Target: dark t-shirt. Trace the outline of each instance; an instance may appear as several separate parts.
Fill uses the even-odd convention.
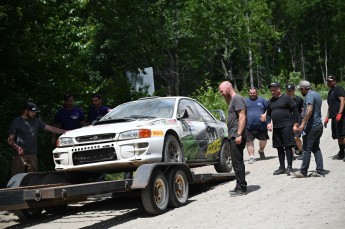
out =
[[[295,102],[288,96],[285,94],[281,94],[281,96],[277,98],[273,97],[268,101],[268,104],[267,115],[270,116],[273,122],[273,128],[279,128],[293,126],[294,123],[297,123],[298,119],[297,115],[297,111]]]
[[[15,141],[17,145],[23,148],[25,156],[26,155],[36,155],[37,153],[37,140],[38,130],[40,129],[44,130],[46,124],[39,119],[38,118],[28,119],[27,119],[20,116],[13,120],[8,131],[10,135],[15,135]]]
[[[101,106],[99,109],[95,109],[95,107],[90,107],[88,114],[88,120],[91,124],[93,121],[97,121],[99,120],[108,113],[109,108],[105,106]]]
[[[239,123],[239,116],[237,112],[238,112],[241,110],[246,110],[246,104],[244,98],[239,95],[236,94],[231,100],[228,110],[228,115],[227,124],[228,128],[229,138],[234,137],[236,137]],[[243,136],[245,131],[243,131],[242,136]]]
[[[302,98],[299,96],[295,96],[293,99],[296,104],[296,108],[298,112],[298,123],[301,123],[302,119],[301,121],[301,116],[303,108],[304,101],[303,98]]]
[[[267,122],[261,122],[260,118],[262,114],[264,114],[266,111],[268,104],[268,103],[264,98],[260,97],[259,97],[255,100],[253,100],[249,98],[246,98],[245,100],[247,107],[247,129],[252,130],[267,130]]]
[[[59,124],[60,124],[61,128],[67,130],[71,130],[76,129],[81,127],[80,122],[83,121],[84,121],[84,116],[83,111],[76,107],[74,107],[70,110],[66,110],[65,108],[61,108],[56,114],[54,119],[54,123]]]
[[[339,97],[345,97],[345,92],[343,88],[339,86],[336,85],[334,88],[329,91],[327,100],[329,107],[328,111],[330,120],[331,119],[334,119],[337,115],[339,111],[340,105],[340,101]]]

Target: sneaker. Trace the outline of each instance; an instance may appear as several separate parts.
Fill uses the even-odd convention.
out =
[[[333,156],[332,159],[335,160],[341,160],[345,159],[344,156],[344,154],[340,154],[340,152],[338,152],[338,154]]]
[[[278,175],[283,174],[287,171],[286,170],[285,168],[279,168],[273,172],[273,175]]]
[[[266,158],[265,155],[264,151],[260,152],[259,150],[258,152],[260,156],[261,161],[262,160]]]
[[[255,158],[254,157],[250,157],[248,161],[249,164],[253,164],[255,162]]]
[[[311,173],[310,177],[324,177],[324,174],[322,172],[318,172],[316,171],[312,173]]]
[[[238,189],[233,189],[235,190],[230,190],[229,193],[231,197],[233,197],[245,195],[247,194],[247,191],[242,190]]]
[[[308,176],[300,171],[299,171],[295,173],[294,172],[294,176],[297,178],[305,178]]]
[[[285,173],[289,176],[292,172],[293,174],[293,170],[292,167],[288,167],[286,170],[286,172]]]
[[[303,153],[297,157],[297,160],[303,160],[303,156],[304,158],[303,154]]]

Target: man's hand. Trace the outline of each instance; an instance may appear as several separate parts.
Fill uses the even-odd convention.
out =
[[[18,153],[18,155],[23,156],[24,154],[24,149],[21,147],[17,145],[16,144],[15,149]]]
[[[260,121],[262,122],[266,122],[266,113],[262,114],[260,117]]]
[[[324,121],[324,127],[327,128],[327,126],[329,119],[327,115]]]
[[[342,114],[343,113],[338,113],[336,117],[336,121],[339,122],[341,120]]]
[[[237,145],[241,144],[242,140],[242,136],[237,136],[239,137],[236,137],[235,141]]]
[[[272,129],[272,124],[270,123],[266,125],[268,126],[267,127],[268,131],[272,131],[273,127]]]

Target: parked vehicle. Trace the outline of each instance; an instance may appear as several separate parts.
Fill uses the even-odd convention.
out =
[[[52,151],[56,170],[99,172],[133,171],[143,164],[161,162],[185,162],[189,167],[193,167],[213,164],[217,172],[230,172],[232,168],[230,161],[230,147],[227,137],[227,128],[224,122],[215,118],[208,110],[195,100],[187,97],[150,97],[131,102],[125,103],[116,107],[100,120],[92,125],[67,132],[59,137],[56,150]],[[225,113],[220,112],[223,118]]]

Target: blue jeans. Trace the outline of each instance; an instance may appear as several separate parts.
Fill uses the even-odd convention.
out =
[[[303,137],[303,160],[301,168],[301,173],[306,174],[307,174],[309,168],[311,155],[311,152],[313,152],[315,157],[316,167],[316,171],[319,172],[324,172],[323,165],[323,159],[321,151],[319,146],[321,137],[323,132],[323,127],[321,123],[320,124],[311,128],[306,128],[305,133],[306,133]]]

